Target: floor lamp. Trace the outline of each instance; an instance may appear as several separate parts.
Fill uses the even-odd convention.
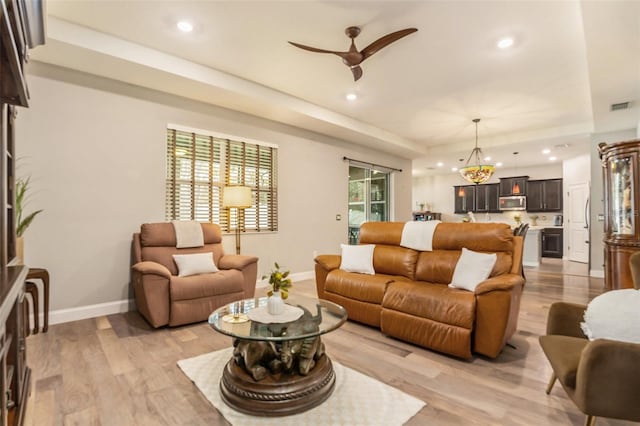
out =
[[[236,225],[235,229],[236,245],[236,254],[240,254],[240,209],[250,208],[252,204],[251,188],[246,186],[226,186],[223,190],[222,204],[223,208],[236,208]]]

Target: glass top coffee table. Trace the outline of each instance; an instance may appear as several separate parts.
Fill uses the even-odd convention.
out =
[[[330,396],[335,384],[335,377],[331,361],[325,352],[320,336],[339,328],[347,319],[346,309],[334,303],[320,299],[291,294],[285,303],[298,310],[299,318],[286,322],[263,322],[255,320],[256,314],[267,306],[267,297],[247,299],[231,303],[217,309],[210,316],[208,321],[214,330],[232,337],[234,349],[232,359],[226,364],[220,383],[221,395],[226,404],[239,411],[260,416],[283,416],[303,412],[320,404]],[[278,316],[268,317],[266,321],[280,321]]]

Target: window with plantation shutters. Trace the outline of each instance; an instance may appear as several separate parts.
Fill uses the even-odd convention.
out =
[[[228,139],[172,128],[167,129],[167,152],[166,215],[167,220],[194,220],[219,224],[225,232],[231,231],[236,223],[237,209],[226,209],[222,207],[222,192],[225,185],[242,185],[251,187],[253,202],[251,207],[240,211],[239,221],[241,230],[250,232],[277,231],[277,183],[276,179],[277,149],[273,146]]]

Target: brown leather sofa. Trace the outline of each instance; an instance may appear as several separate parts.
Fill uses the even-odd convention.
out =
[[[156,328],[165,325],[176,326],[206,320],[213,310],[225,304],[254,296],[257,276],[257,257],[241,255],[225,255],[222,246],[222,235],[219,225],[202,222],[204,247],[176,249],[176,237],[173,225],[169,223],[149,223],[141,225],[141,232],[133,235],[133,284],[137,308],[152,326]],[[215,265],[219,268],[219,272],[180,277],[172,254],[204,253],[212,252]]]
[[[360,244],[376,244],[373,261],[376,275],[359,274],[340,270],[341,257],[337,255],[321,255],[316,257],[315,273],[318,297],[340,304],[348,311],[349,319],[380,328],[384,334],[441,352],[463,358],[470,358],[473,352],[495,358],[516,330],[521,296],[524,283],[522,272],[523,238],[515,235],[507,224],[457,223],[440,223],[433,234],[433,251],[419,251],[399,246],[404,223],[396,222],[370,222],[362,225],[360,232]],[[474,292],[448,287],[463,246],[470,250],[497,254],[497,260],[489,278],[478,285]]]

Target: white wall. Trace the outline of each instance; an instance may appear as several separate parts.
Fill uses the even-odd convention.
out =
[[[410,161],[251,116],[68,70],[40,64],[31,65],[29,80],[31,96],[30,109],[20,109],[17,125],[18,176],[32,175],[31,209],[44,209],[25,234],[25,258],[28,265],[47,268],[51,275],[51,310],[60,310],[123,300],[132,296],[129,284],[131,235],[145,222],[164,221],[166,124],[173,123],[279,144],[279,229],[276,233],[242,235],[242,252],[259,256],[259,277],[268,271],[276,260],[296,274],[313,270],[313,253],[339,253],[339,244],[347,241],[347,212],[348,166],[342,156],[404,169],[393,176],[393,218],[402,221],[411,219],[411,166]],[[234,253],[233,235],[224,238],[225,252]],[[342,221],[335,221],[336,214],[342,214]]]
[[[460,221],[468,215],[453,214],[455,198],[453,186],[467,184],[457,172],[452,172],[447,174],[423,177],[414,179],[412,195],[412,208],[416,209],[416,204],[423,203],[431,205],[431,211],[442,212],[442,221]],[[500,177],[523,176],[529,176],[530,180],[562,178],[562,163],[554,163],[546,166],[525,167],[499,169],[487,183],[498,183]],[[518,212],[507,212],[503,213],[477,214],[475,219],[481,222],[488,221],[514,223],[513,216]],[[538,225],[552,225],[554,213],[546,214],[537,212],[538,220]],[[526,213],[520,212],[523,221],[527,223],[529,219]]]

